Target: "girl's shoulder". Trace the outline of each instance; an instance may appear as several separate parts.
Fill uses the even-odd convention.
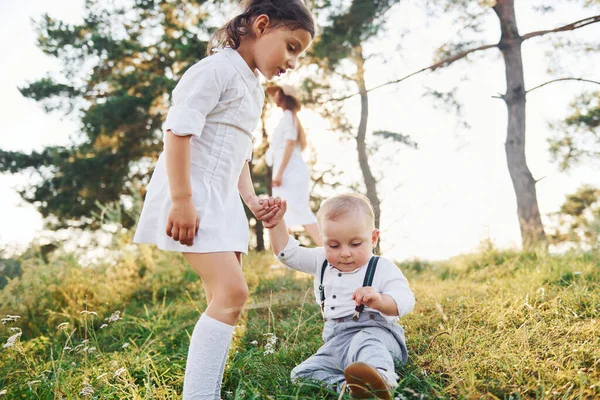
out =
[[[227,76],[227,67],[229,64],[224,60],[224,56],[218,53],[205,57],[198,61],[187,70],[185,74],[202,75],[214,75],[220,78],[223,78]]]

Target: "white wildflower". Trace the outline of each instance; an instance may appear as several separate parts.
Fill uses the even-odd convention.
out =
[[[270,354],[274,354],[275,352],[275,351],[271,346],[270,348],[268,344],[267,346],[265,346],[264,356],[266,356]]]
[[[109,325],[105,324],[102,324],[100,327],[100,329],[103,329],[107,327]]]
[[[130,344],[128,343],[124,343],[122,346],[123,349],[127,348],[127,346],[128,348]]]
[[[10,331],[16,332],[14,331],[21,332],[21,329],[17,327],[12,327],[11,326]]]
[[[17,321],[17,320],[22,317],[18,316],[15,316],[7,315],[6,318],[3,318],[0,320],[4,325],[8,323]]]
[[[278,338],[272,333],[267,333],[263,335],[266,336],[267,336],[267,343],[273,345],[277,342]]]
[[[18,338],[22,335],[22,332],[19,332],[14,335],[8,338],[6,343],[3,346],[3,348],[9,348],[13,346],[16,342]]]
[[[119,312],[118,310],[113,313],[112,313],[110,317],[106,318],[105,320],[109,322],[109,323],[118,321],[120,318],[120,310]]]
[[[94,391],[93,387],[90,385],[86,385],[88,386],[83,387],[79,394],[85,397],[89,397],[89,396],[93,395]]]
[[[120,368],[114,372],[113,377],[117,377],[124,373],[125,371],[126,373],[126,368],[122,367]]]
[[[5,389],[1,390],[0,391],[0,396],[6,395],[7,394],[7,390]]]
[[[256,340],[255,340],[251,342],[251,345],[255,346],[258,345],[258,341]]]
[[[274,346],[276,343],[278,339],[273,333],[267,333],[263,335],[268,337],[267,338],[267,343],[265,347],[264,355],[274,354],[275,352]]]

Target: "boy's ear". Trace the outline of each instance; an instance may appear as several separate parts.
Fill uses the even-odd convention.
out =
[[[372,242],[374,248],[376,246],[380,236],[380,232],[378,229],[374,229],[372,233]]]
[[[266,32],[270,26],[270,20],[269,16],[265,14],[261,14],[254,20],[253,27],[253,31],[255,38],[259,38],[266,33]]]

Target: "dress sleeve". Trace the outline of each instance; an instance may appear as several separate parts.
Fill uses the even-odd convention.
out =
[[[285,127],[283,133],[285,139],[293,140],[297,140],[298,132],[296,118],[291,111],[285,111],[283,118],[285,123]]]
[[[171,130],[175,135],[182,136],[194,135],[200,136],[205,125],[207,115],[215,108],[225,88],[225,84],[219,74],[218,69],[214,63],[201,61],[187,70],[182,77],[175,88],[172,95],[172,105],[169,109],[164,126],[164,131]]]

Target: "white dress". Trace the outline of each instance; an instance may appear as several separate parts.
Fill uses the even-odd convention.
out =
[[[183,252],[202,253],[234,251],[247,253],[249,229],[247,220],[238,190],[238,180],[244,164],[252,157],[252,133],[258,124],[264,99],[264,93],[257,76],[235,49],[226,48],[215,54],[203,59],[187,70],[173,91],[173,103],[169,110],[163,127],[164,131],[170,130],[177,135],[192,135],[190,142],[190,177],[193,202],[200,218],[199,229],[192,246],[182,245],[165,234],[167,218],[172,205],[164,152],[160,156],[148,186],[143,208],[134,237],[134,243],[151,243],[164,250]]]
[[[309,198],[310,172],[308,167],[302,158],[301,145],[297,142],[289,161],[284,171],[282,181],[282,185],[278,187],[273,187],[273,196],[278,196],[287,201],[287,210],[284,219],[288,227],[307,225],[312,224],[317,222],[316,218],[309,205]],[[287,139],[293,140],[297,140],[297,128],[296,119],[291,111],[286,110],[279,124],[273,133],[270,145],[273,153],[273,175],[277,174],[282,161]]]

